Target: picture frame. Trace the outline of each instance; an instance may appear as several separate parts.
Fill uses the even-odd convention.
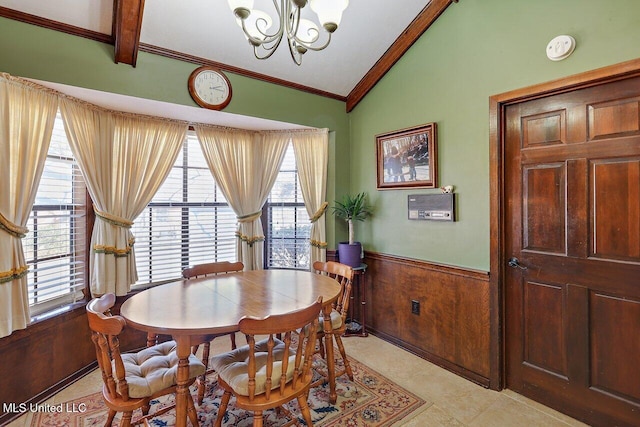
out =
[[[377,181],[377,190],[404,188],[437,188],[437,139],[436,122],[417,126],[376,135]]]

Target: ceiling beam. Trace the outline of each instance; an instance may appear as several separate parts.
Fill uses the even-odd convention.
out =
[[[457,4],[458,0],[432,0],[412,22],[346,97],[253,72],[239,68],[145,44],[139,45],[144,5],[144,0],[114,0],[114,10],[112,35],[105,34],[73,26],[0,6],[0,17],[3,17],[102,42],[115,45],[115,63],[121,62],[135,66],[138,50],[180,60],[207,65],[213,65],[230,72],[261,80],[345,102],[347,112],[351,111],[411,46],[429,27],[452,2]]]
[[[347,97],[346,110],[348,112],[352,111],[355,107],[378,82],[420,37],[443,12],[452,3],[459,0],[431,0],[429,3],[394,42],[385,53],[350,92]]]
[[[116,63],[123,63],[136,66],[137,57],[140,39],[144,6],[144,0],[114,0],[114,9],[113,26],[112,30],[115,48],[114,57]]]

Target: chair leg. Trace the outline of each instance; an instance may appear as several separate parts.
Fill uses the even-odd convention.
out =
[[[354,380],[352,369],[348,360],[344,346],[340,336],[334,333],[334,337],[339,350],[342,357],[346,373],[347,373],[349,379],[352,381]]]
[[[326,359],[326,355],[324,345],[324,336],[318,336],[319,353],[322,358],[325,359]]]
[[[114,419],[117,412],[114,410],[110,409],[108,415],[107,421],[105,423],[105,427],[112,427],[112,424]]]
[[[131,427],[132,413],[131,411],[127,412],[124,412],[120,423],[120,427]]]
[[[202,376],[198,377],[197,383],[198,389],[197,396],[197,400],[198,406],[201,406],[204,398],[204,396],[206,389],[206,378],[203,374]]]
[[[198,426],[199,424],[197,412],[194,403],[192,396],[188,393],[187,406],[188,404],[187,410],[187,414],[189,419],[190,419],[192,426]]]
[[[210,342],[207,342],[203,344],[202,362],[205,366],[205,373],[208,369],[208,367],[210,352]]]
[[[231,392],[227,391],[225,391],[221,399],[221,402],[219,407],[218,412],[214,426],[217,427],[221,427],[223,419],[227,409],[227,407],[231,397]]]
[[[206,374],[208,370],[208,365],[210,350],[210,343],[208,342],[203,344],[202,361],[205,367],[205,373],[198,377],[197,381],[198,385],[198,389],[197,400],[199,407],[202,403],[206,389]]]
[[[254,427],[262,427],[263,425],[263,412],[261,411],[254,411],[253,426]]]
[[[236,343],[236,337],[235,333],[231,333],[233,334],[230,334],[231,345],[231,349],[234,350],[237,348]]]
[[[313,424],[311,416],[310,409],[307,402],[308,394],[306,394],[297,397],[298,403],[302,414],[304,418],[305,422],[308,427],[313,426]]]

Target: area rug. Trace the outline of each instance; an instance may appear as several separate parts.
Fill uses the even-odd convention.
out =
[[[325,384],[312,389],[309,398],[314,426],[337,427],[341,426],[355,427],[359,426],[376,427],[389,426],[410,414],[426,402],[353,358],[349,358],[354,375],[354,382],[350,381],[346,375],[339,377],[336,382],[338,398],[335,404],[329,404],[329,385]],[[103,426],[107,416],[107,410],[103,403],[101,391],[75,400],[63,403],[62,408],[72,408],[62,412],[39,412],[33,415],[32,427],[67,426],[82,427]],[[197,406],[200,425],[204,427],[212,426],[216,418],[222,391],[217,387],[215,373],[207,377],[209,385],[202,405]],[[236,408],[232,397],[222,426],[244,427],[252,425],[252,414]],[[286,424],[287,420],[282,413],[278,414],[274,411],[265,411],[264,427],[276,427]],[[152,419],[150,425],[159,427],[173,426],[175,422],[175,412],[171,411],[162,416]],[[166,397],[152,402],[151,413],[172,403],[174,397]],[[314,361],[314,366],[320,374],[326,373],[326,365],[320,357]],[[295,401],[289,404],[288,409],[299,416],[299,410]],[[113,424],[118,425],[120,413]],[[192,394],[196,396],[196,389],[192,386]],[[299,417],[301,424],[305,422]]]

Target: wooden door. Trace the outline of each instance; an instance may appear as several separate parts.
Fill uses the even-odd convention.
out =
[[[512,264],[505,271],[505,338],[506,384],[509,388],[594,425],[640,425],[640,78],[636,77],[510,105],[505,108],[505,263]]]

